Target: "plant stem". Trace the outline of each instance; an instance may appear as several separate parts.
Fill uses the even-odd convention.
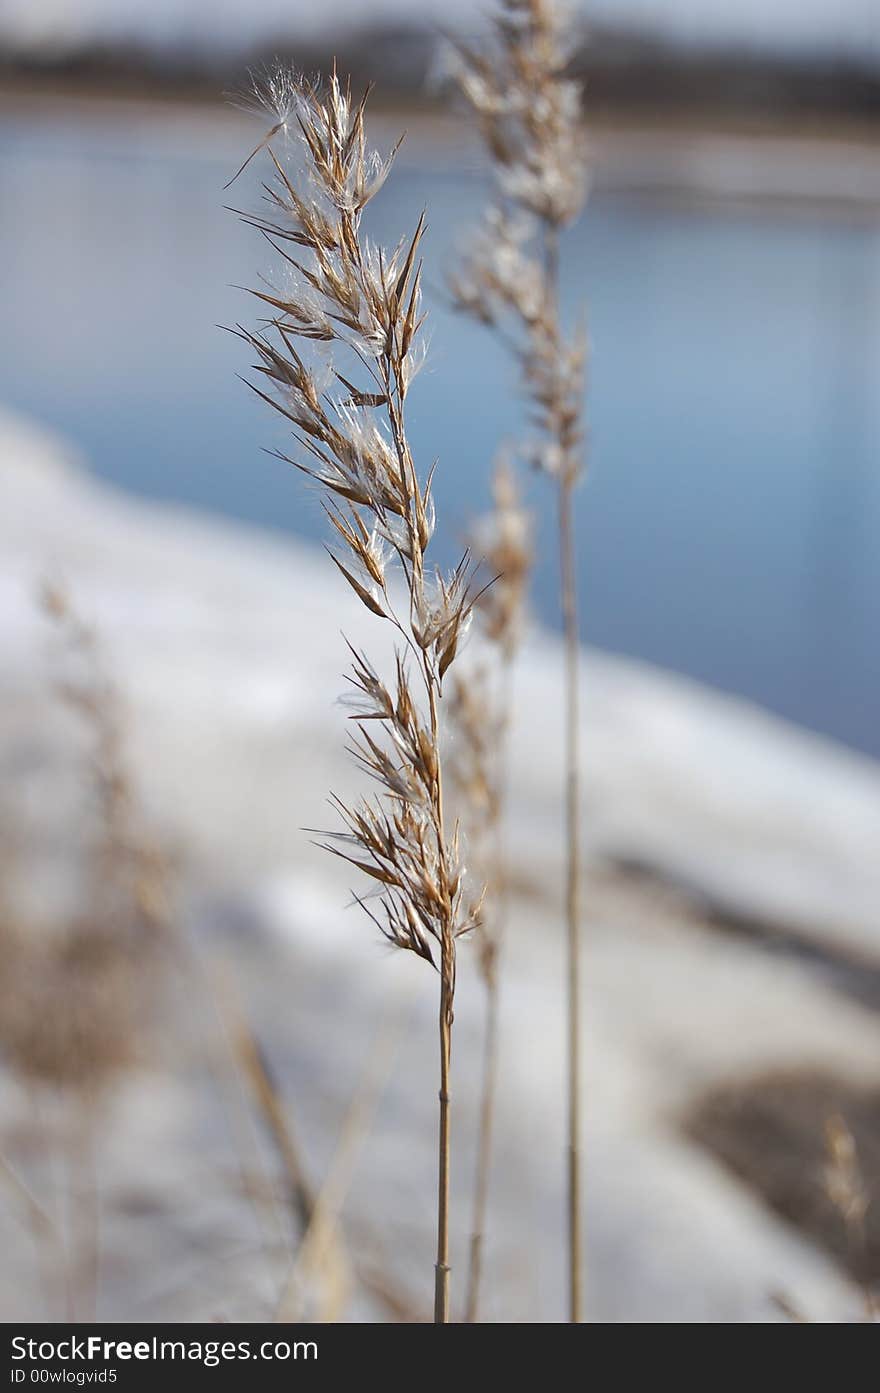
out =
[[[449,1323],[449,1282],[450,1274],[448,1245],[449,1173],[450,1165],[449,1084],[451,1041],[451,998],[448,968],[449,951],[444,941],[441,968],[441,993],[439,1019],[440,1055],[438,1188],[438,1225],[434,1318],[434,1323]]]
[[[485,1034],[477,1164],[470,1249],[469,1274],[465,1320],[469,1323],[475,1323],[478,1317],[483,1241],[488,1194],[497,1071],[498,1037],[498,995],[497,964],[487,985]]]
[[[580,1046],[581,1024],[580,1001],[580,916],[579,663],[579,646],[573,525],[573,490],[570,475],[562,474],[559,483],[559,532],[562,610],[565,636],[565,693],[566,843],[566,897],[568,1056],[568,1220],[569,1242],[569,1321],[579,1324],[581,1317],[582,1218],[581,1211],[580,1140]]]
[[[441,942],[439,1028],[440,1070],[438,1149],[438,1204],[434,1323],[448,1323],[450,1275],[448,1241],[450,1150],[450,1067],[455,967],[455,946],[452,931],[452,907],[448,906]],[[429,701],[431,736],[437,756],[435,792],[438,858],[445,861],[445,847],[442,770],[439,758],[439,721],[436,683],[426,658],[423,665]]]
[[[567,1025],[567,1195],[569,1250],[568,1287],[570,1323],[580,1323],[582,1295],[582,1208],[581,1203],[580,1120],[580,858],[579,635],[574,527],[574,490],[578,471],[572,456],[572,445],[563,427],[559,430],[558,519],[560,566],[560,600],[565,642],[565,705],[564,732],[566,872],[565,912],[566,926]],[[548,309],[557,341],[561,343],[559,267],[559,230],[555,225],[545,224],[544,247]]]
[[[508,753],[507,749],[512,701],[512,648],[508,648],[503,656],[499,702],[501,719],[496,756],[496,796],[493,817],[495,843],[493,873],[495,909],[495,922],[486,969],[486,1011],[477,1161],[471,1234],[468,1288],[465,1319],[470,1324],[478,1321],[484,1235],[486,1224],[498,1073],[500,1005],[500,962],[503,939],[508,916],[509,882],[506,851],[504,811],[507,797]]]
[[[453,933],[454,908],[447,902],[443,907],[444,919],[441,938],[439,1029],[440,1055],[437,1251],[435,1270],[434,1323],[448,1323],[450,1272],[448,1256],[450,1145],[450,1099],[449,1084],[455,974],[455,943]],[[437,676],[427,653],[422,651],[422,675],[428,700],[431,743],[435,758],[435,771],[433,795],[437,856],[443,872],[442,881],[447,884],[443,788],[438,704],[439,688]],[[388,416],[402,474],[410,480],[413,497],[418,493],[419,483],[404,430],[402,393],[398,384],[396,400],[392,388],[392,373],[387,355],[381,367],[386,391]],[[413,572],[410,585],[423,585],[422,561],[415,525],[410,515],[409,523]]]

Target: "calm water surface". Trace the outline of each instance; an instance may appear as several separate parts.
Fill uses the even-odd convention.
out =
[[[816,212],[650,205],[599,194],[565,249],[565,297],[573,307],[587,298],[594,349],[590,395],[591,461],[578,521],[584,627],[592,642],[678,669],[880,756],[880,222]],[[4,117],[0,129],[0,236],[5,334],[0,349],[0,400],[40,417],[79,443],[97,473],[135,492],[177,500],[312,538],[322,532],[320,512],[290,472],[259,449],[284,443],[278,425],[234,376],[248,365],[243,345],[214,327],[255,313],[232,283],[249,281],[265,249],[223,209],[222,182],[236,165],[241,136],[178,140],[167,124],[120,127],[95,120]],[[486,500],[486,459],[519,422],[509,403],[510,365],[485,334],[440,308],[434,313],[430,362],[410,397],[413,441],[424,460],[440,455],[437,493],[449,558],[471,512]],[[428,205],[431,225],[428,250],[435,287],[462,231],[479,213],[483,187],[475,173],[456,172],[456,152],[415,141],[373,211],[372,232],[392,240]],[[555,622],[553,568],[539,571],[533,604],[542,618]],[[233,192],[238,202],[254,194],[244,180]]]

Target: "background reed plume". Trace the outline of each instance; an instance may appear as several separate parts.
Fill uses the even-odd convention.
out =
[[[479,921],[479,896],[468,897],[456,826],[448,829],[444,813],[440,720],[441,686],[469,624],[475,599],[467,556],[450,575],[430,568],[426,556],[434,529],[431,477],[419,473],[407,440],[404,403],[423,356],[419,250],[425,228],[423,214],[411,236],[389,252],[368,242],[361,229],[362,211],[383,185],[394,159],[367,150],[364,121],[367,94],[356,103],[334,73],[325,89],[282,72],[261,83],[258,95],[271,114],[272,127],[262,143],[271,168],[264,212],[245,219],[264,234],[284,263],[285,284],[252,293],[273,312],[259,332],[237,330],[259,356],[255,367],[268,387],[253,389],[290,422],[298,450],[286,459],[320,487],[337,548],[330,557],[364,606],[398,634],[393,674],[386,683],[364,652],[353,651],[349,676],[353,729],[350,753],[379,789],[353,806],[333,798],[343,829],[325,834],[324,846],[366,875],[373,891],[355,897],[389,942],[426,960],[439,971],[440,1103],[435,1321],[446,1322],[449,1314],[448,1216],[450,1148],[450,1061],[457,940]],[[308,364],[299,349],[303,342],[321,346]],[[392,568],[403,578],[403,601],[389,581]]]
[[[487,995],[477,1149],[465,1316],[468,1323],[478,1320],[498,1066],[500,956],[507,911],[507,874],[504,849],[504,820],[507,773],[507,735],[510,721],[512,666],[521,635],[525,595],[532,559],[530,518],[520,502],[515,471],[506,452],[497,459],[493,479],[493,509],[474,528],[473,545],[497,580],[482,596],[476,608],[481,643],[477,661],[454,681],[450,713],[453,736],[451,771],[461,807],[469,860],[487,889],[484,908],[476,936],[479,967]]]
[[[582,409],[586,347],[582,331],[570,336],[562,321],[559,282],[559,234],[580,212],[586,192],[580,133],[580,86],[565,75],[569,53],[567,15],[557,0],[502,0],[495,17],[495,42],[485,53],[461,46],[456,67],[459,86],[478,117],[495,173],[495,196],[484,227],[453,287],[458,306],[512,341],[536,434],[529,453],[532,464],[554,483],[557,497],[561,604],[566,650],[565,732],[567,869],[566,876],[567,965],[569,1316],[575,1322],[581,1317],[580,1095],[580,929],[579,649],[574,522],[574,491],[582,471]]]
[[[119,695],[107,672],[100,641],[60,587],[46,585],[40,598],[61,639],[56,696],[71,715],[83,742],[82,788],[86,792],[77,818],[83,843],[76,867],[76,904],[71,910],[44,918],[24,913],[4,891],[0,908],[0,947],[4,963],[0,986],[0,1052],[29,1097],[34,1093],[59,1104],[62,1138],[60,1157],[74,1204],[64,1227],[37,1204],[39,1249],[50,1241],[45,1297],[51,1306],[56,1283],[62,1278],[67,1319],[95,1317],[99,1279],[99,1222],[98,1159],[106,1108],[120,1079],[147,1056],[165,985],[163,958],[169,928],[170,870],[162,848],[148,830],[132,790],[124,748],[124,719]]]
[[[82,870],[82,908],[62,923],[41,929],[9,922],[3,944],[4,968],[0,1006],[0,1041],[5,1055],[22,1076],[58,1090],[74,1090],[92,1104],[99,1100],[116,1075],[128,1066],[142,1041],[150,1010],[155,1006],[160,956],[168,920],[169,872],[164,854],[144,826],[133,799],[123,750],[122,719],[117,693],[104,668],[100,646],[92,629],[78,615],[62,588],[46,585],[42,597],[44,609],[56,625],[63,644],[63,675],[56,684],[59,698],[82,726],[88,746],[85,786],[89,789],[91,806],[82,820],[86,833]]]

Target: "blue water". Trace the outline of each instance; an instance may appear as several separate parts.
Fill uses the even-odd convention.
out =
[[[599,194],[565,246],[565,299],[572,310],[586,300],[594,347],[590,391],[590,469],[579,500],[578,533],[584,630],[591,641],[692,675],[880,756],[880,221],[833,213],[648,204]],[[97,473],[141,494],[173,499],[313,538],[323,532],[319,510],[292,472],[259,449],[284,444],[279,425],[235,377],[249,361],[243,346],[214,326],[254,316],[254,307],[229,285],[251,281],[266,247],[222,209],[222,184],[236,164],[236,142],[178,140],[164,128],[108,129],[94,121],[42,118],[38,125],[7,117],[0,131],[0,243],[5,331],[0,349],[0,400],[40,417],[78,442]],[[501,436],[517,432],[510,365],[487,334],[434,306],[431,360],[409,397],[413,442],[423,462],[436,456],[442,554],[451,557],[471,513],[485,501],[487,464]],[[373,210],[373,233],[392,240],[429,206],[428,272],[438,287],[457,238],[481,205],[482,187],[475,173],[456,173],[456,152],[414,142]],[[549,560],[536,576],[534,606],[541,618],[555,623],[555,572]],[[542,550],[552,558],[552,518],[546,484],[535,479],[530,492],[541,513]]]

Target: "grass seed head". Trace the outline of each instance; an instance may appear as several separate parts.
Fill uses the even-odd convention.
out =
[[[349,749],[358,766],[378,785],[378,794],[352,806],[333,800],[343,827],[323,836],[323,844],[369,878],[374,891],[357,899],[390,942],[444,968],[449,984],[455,939],[475,923],[455,836],[447,836],[443,816],[439,715],[442,680],[458,653],[474,606],[473,569],[467,561],[445,575],[426,559],[435,524],[431,474],[421,475],[408,443],[404,407],[413,380],[424,359],[421,247],[426,229],[425,217],[390,251],[367,240],[361,228],[362,213],[389,177],[397,147],[384,156],[368,149],[365,126],[366,94],[357,101],[334,73],[325,85],[284,76],[261,87],[273,123],[257,148],[268,167],[264,210],[244,219],[261,231],[283,264],[283,280],[253,293],[270,314],[259,330],[236,330],[256,354],[254,390],[291,425],[295,449],[281,454],[320,489],[334,537],[333,562],[365,609],[393,626],[399,641],[392,681],[381,678],[365,655],[354,651],[347,700],[355,726]],[[389,575],[396,570],[407,595],[406,611],[398,615]],[[320,374],[311,362],[317,345],[323,353]]]

